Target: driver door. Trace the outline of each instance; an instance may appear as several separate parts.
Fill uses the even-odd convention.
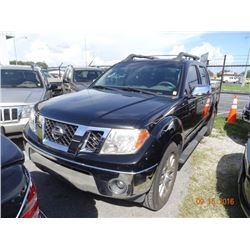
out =
[[[200,85],[199,77],[197,69],[198,68],[194,65],[190,65],[187,72],[185,83],[183,111],[182,121],[183,123],[185,139],[188,140],[195,134],[199,125],[201,121],[201,97],[192,97],[191,94],[192,91],[195,87]]]

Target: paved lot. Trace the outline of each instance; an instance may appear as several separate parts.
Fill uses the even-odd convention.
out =
[[[231,94],[221,94],[220,101],[219,105],[218,114],[228,114],[229,111],[233,101],[233,99],[235,95]],[[238,113],[241,113],[243,108],[247,102],[248,101],[250,100],[250,94],[248,95],[238,95]]]
[[[178,215],[178,207],[186,195],[189,179],[192,174],[189,161],[184,165],[178,173],[174,189],[167,205],[161,210],[157,212],[154,212],[134,203],[121,200],[118,200],[101,197],[90,193],[83,192],[68,184],[48,174],[41,171],[28,159],[24,165],[28,168],[37,187],[39,202],[41,210],[45,213],[47,217],[60,218],[60,217],[69,218],[108,217],[124,217],[177,217]]]

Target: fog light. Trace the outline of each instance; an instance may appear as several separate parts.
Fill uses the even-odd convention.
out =
[[[125,182],[121,180],[118,179],[114,179],[110,181],[108,186],[111,192],[115,194],[122,194],[126,192],[127,190],[127,186]]]

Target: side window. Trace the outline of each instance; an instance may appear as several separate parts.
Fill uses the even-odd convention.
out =
[[[191,65],[188,70],[186,81],[186,89],[189,93],[195,86],[197,86],[199,83],[196,67],[193,65]]]
[[[202,85],[206,85],[209,84],[209,80],[207,72],[205,68],[200,66],[199,68],[201,79]]]
[[[91,81],[97,78],[98,77],[98,73],[95,71],[88,71],[87,79],[90,81]]]

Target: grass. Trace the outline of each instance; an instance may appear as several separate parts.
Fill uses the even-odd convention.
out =
[[[221,91],[232,91],[245,92],[250,93],[250,84],[244,85],[246,86],[242,86],[239,84],[222,84],[222,87]]]
[[[221,116],[217,116],[215,120],[214,127],[215,128],[216,128],[218,133],[223,136],[227,136],[226,135],[233,138],[238,138],[245,141],[247,140],[249,129],[249,124],[240,119],[237,119],[235,124],[228,124],[225,118]]]
[[[217,116],[215,120],[214,129],[212,134],[212,138],[208,138],[202,141],[192,154],[191,159],[191,165],[193,174],[190,178],[188,192],[179,208],[179,217],[194,218],[225,217],[244,217],[238,199],[237,179],[243,155],[240,150],[236,153],[235,150],[231,150],[229,154],[225,147],[231,148],[231,140],[225,140],[225,135],[233,138],[246,140],[249,127],[249,125],[241,120],[237,120],[236,124],[228,125],[223,117]],[[235,144],[237,140],[233,140]]]
[[[179,210],[179,217],[189,218],[220,217],[225,217],[226,212],[223,206],[215,206],[210,204],[210,200],[215,199],[217,203],[220,198],[216,190],[216,175],[214,171],[210,170],[209,171],[203,167],[205,163],[204,159],[209,158],[209,153],[204,152],[200,150],[195,150],[192,156],[192,161],[191,163],[194,173],[190,179],[190,181],[188,189],[188,193],[185,198]]]
[[[198,149],[192,154],[192,163],[191,163],[194,173],[190,179],[190,181],[187,194],[179,210],[179,217],[186,218],[208,218],[215,217],[219,218],[224,217],[245,217],[241,210],[238,200],[237,185],[237,179],[239,168],[238,164],[241,158],[238,157],[237,161],[231,161],[230,156],[227,156],[223,159],[224,156],[222,156],[215,151],[211,150],[206,152]],[[220,160],[218,164],[218,159],[222,159],[224,160]],[[221,203],[225,200],[225,204]]]

